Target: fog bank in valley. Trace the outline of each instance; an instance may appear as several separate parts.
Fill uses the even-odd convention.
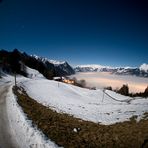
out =
[[[75,73],[77,74],[71,76],[71,78],[74,77],[76,77],[78,80],[83,79],[86,81],[87,86],[99,88],[103,88],[109,86],[110,86],[114,89],[119,88],[124,84],[128,84],[131,93],[132,92],[143,92],[148,85],[148,78],[144,78],[135,76],[128,76],[118,75],[112,74],[108,72],[83,72],[79,73]]]

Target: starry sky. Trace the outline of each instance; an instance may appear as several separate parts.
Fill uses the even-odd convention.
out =
[[[115,66],[138,66],[144,63],[148,63],[148,0],[0,0],[0,49],[12,50],[16,48],[29,54],[34,54],[52,59],[69,61],[68,62],[73,65],[88,64],[97,64]]]

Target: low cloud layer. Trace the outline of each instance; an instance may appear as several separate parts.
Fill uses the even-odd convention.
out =
[[[82,79],[86,80],[87,86],[93,87],[102,88],[109,86],[110,86],[114,89],[119,88],[124,84],[128,84],[131,93],[132,92],[143,92],[147,86],[148,84],[148,78],[145,78],[133,76],[124,76],[111,74],[107,72],[88,72],[86,73],[78,73],[74,75],[70,76],[72,77],[76,77],[78,80]]]

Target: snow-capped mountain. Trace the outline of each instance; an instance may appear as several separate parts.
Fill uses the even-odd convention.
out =
[[[36,58],[36,59],[41,61],[45,63],[48,61],[50,63],[58,66],[59,65],[63,64],[67,61],[63,61],[51,60],[47,58],[38,56],[36,55],[30,55],[35,58]]]
[[[91,72],[102,71],[104,69],[105,70],[106,69],[110,69],[112,68],[108,66],[96,65],[80,65],[76,67],[75,66],[75,71],[78,72]]]
[[[108,66],[96,65],[80,65],[75,67],[74,70],[77,72],[110,72],[114,74],[123,75],[134,75],[144,77],[148,77],[148,64],[142,64],[139,68],[137,67],[112,67]]]
[[[148,72],[148,64],[144,63],[145,64],[143,64],[138,68],[142,71]]]
[[[94,64],[92,65],[79,65],[74,68],[75,71],[78,72],[93,72],[106,71],[111,72],[115,69],[114,68],[109,66],[95,65]]]
[[[38,55],[34,55],[31,57],[33,57],[40,61],[44,63],[47,68],[48,68],[50,64],[53,64],[54,66],[55,72],[57,76],[61,76],[74,74],[75,72],[71,66],[65,61],[61,61],[51,60],[47,58],[36,56]]]
[[[27,72],[26,66],[30,68],[34,69],[38,71],[45,77],[48,79],[51,79],[56,76],[65,76],[70,75],[75,73],[75,72],[71,66],[65,61],[59,62],[61,61],[48,60],[50,59],[40,57],[35,55],[36,56],[31,56],[25,53],[22,53],[16,49],[11,52],[9,52],[5,50],[0,50],[0,69],[1,69],[7,73],[14,73],[20,74],[26,76],[28,75]]]

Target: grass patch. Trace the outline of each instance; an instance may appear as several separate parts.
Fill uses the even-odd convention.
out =
[[[143,119],[144,117],[144,119],[148,119],[148,112],[145,112],[144,115]]]
[[[25,91],[19,88],[13,88],[13,93],[17,96],[18,100],[17,100],[19,105],[21,106],[29,119],[32,120],[33,124],[37,126],[44,134],[57,144],[66,148],[103,148],[101,147],[109,148],[132,147],[137,148],[144,147],[148,144],[147,139],[148,141],[148,120],[144,120],[144,119],[138,122],[134,121],[135,117],[134,117],[129,121],[124,122],[106,126],[107,125],[102,125],[87,121],[84,121],[80,119],[76,118],[73,117],[67,114],[62,114],[52,110],[40,104],[36,101],[29,97],[25,92]]]

